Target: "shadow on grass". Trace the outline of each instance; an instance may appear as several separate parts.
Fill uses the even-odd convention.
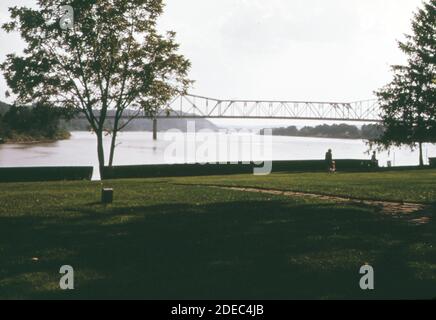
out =
[[[21,217],[0,219],[1,260],[0,277],[9,281],[0,282],[0,297],[55,298],[229,299],[384,298],[431,298],[436,296],[435,226],[433,221],[424,226],[412,226],[402,221],[378,214],[365,207],[325,205],[300,205],[279,201],[240,201],[201,205],[181,204],[103,209],[98,206],[70,207],[69,212],[80,213],[80,218],[41,218]],[[76,289],[68,293],[56,289],[60,265],[71,264],[76,271]],[[366,261],[375,268],[375,291],[365,292],[359,289],[359,269]],[[39,262],[32,262],[31,257],[39,257]]]

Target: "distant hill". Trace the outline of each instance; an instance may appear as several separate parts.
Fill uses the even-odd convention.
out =
[[[185,132],[187,129],[188,121],[194,121],[196,130],[201,130],[206,129],[214,131],[217,131],[219,128],[211,122],[206,119],[179,119],[171,118],[169,119],[158,119],[157,123],[158,131],[165,131],[175,129]],[[131,121],[122,131],[153,131],[153,125],[152,120],[138,118]],[[62,127],[69,131],[89,131],[90,127],[88,121],[83,118],[76,118],[67,122],[63,121],[62,123]],[[108,128],[112,128],[113,118],[106,121]],[[121,121],[125,121],[128,119],[124,119]]]
[[[8,104],[0,101],[0,115],[4,115],[10,108],[11,106]]]
[[[183,131],[187,131],[187,125],[188,121],[194,121],[195,123],[196,130],[208,129],[210,130],[217,131],[219,128],[211,122],[205,119],[196,119],[195,121],[191,119],[158,119],[158,131],[166,131],[172,129],[177,129]],[[60,120],[60,127],[68,131],[89,131],[89,125],[86,119],[78,117],[70,121]],[[145,119],[134,119],[125,129],[124,127],[123,131],[152,131],[152,121]],[[0,115],[4,114],[10,109],[11,105],[0,101]],[[111,124],[113,120],[108,120],[107,123]],[[112,110],[109,114],[113,113]]]

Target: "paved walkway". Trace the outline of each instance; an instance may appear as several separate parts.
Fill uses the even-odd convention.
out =
[[[382,213],[393,215],[404,215],[408,216],[410,222],[417,224],[423,224],[427,223],[431,220],[432,214],[435,210],[435,208],[427,205],[421,204],[389,201],[371,200],[363,200],[337,196],[331,196],[312,193],[288,191],[284,191],[268,189],[244,187],[216,186],[208,185],[208,186],[222,189],[239,191],[260,193],[264,194],[279,195],[293,197],[307,197],[320,200],[325,200],[337,202],[347,203],[377,207]]]

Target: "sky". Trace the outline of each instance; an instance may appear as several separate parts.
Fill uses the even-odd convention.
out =
[[[391,77],[389,65],[404,62],[404,57],[397,45],[397,40],[403,39],[403,33],[410,33],[410,21],[414,11],[422,4],[420,0],[206,0],[166,0],[165,12],[159,22],[159,29],[177,31],[177,40],[180,44],[180,50],[192,63],[190,78],[196,82],[190,92],[194,94],[224,99],[331,101],[353,101],[373,98],[373,91],[387,83]],[[20,53],[24,46],[18,34],[7,34],[0,30],[0,62],[10,52]],[[7,8],[14,5],[34,5],[34,0],[0,0],[0,24],[8,20]],[[4,95],[7,85],[0,75],[0,100],[8,101]]]

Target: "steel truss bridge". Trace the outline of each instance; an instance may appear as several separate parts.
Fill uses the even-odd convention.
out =
[[[264,119],[317,120],[351,122],[381,122],[381,111],[376,100],[366,100],[347,103],[339,102],[319,102],[285,101],[245,100],[223,100],[195,95],[187,94],[185,95],[180,95],[164,106],[158,109],[157,113],[153,115],[142,113],[136,113],[134,118],[145,118],[153,120],[153,139],[157,140],[157,119],[196,119],[200,118],[217,119]],[[129,116],[123,116],[123,118],[132,118]],[[110,119],[114,116],[106,116]]]
[[[381,111],[376,100],[372,100],[358,101],[349,103],[337,102],[312,102],[292,101],[232,100],[223,100],[188,94],[177,97],[165,106],[161,108],[155,117],[156,119],[173,118],[188,118],[233,119],[283,119],[306,120],[345,121],[368,122],[381,122]]]

